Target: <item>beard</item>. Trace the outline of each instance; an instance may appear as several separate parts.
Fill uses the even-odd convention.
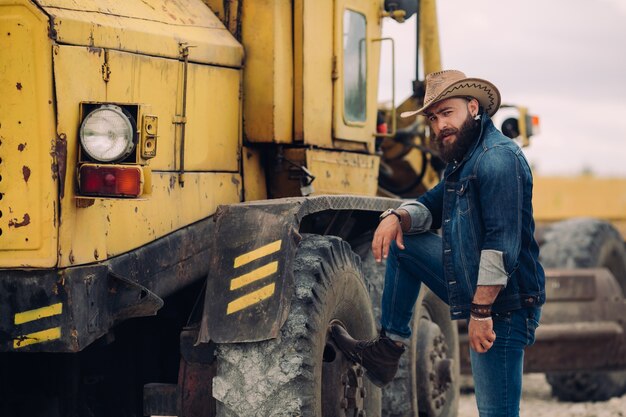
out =
[[[437,149],[441,158],[447,163],[454,161],[461,161],[469,149],[476,141],[480,132],[481,124],[481,120],[474,120],[468,111],[468,116],[459,129],[453,128],[445,129],[439,132],[434,141]],[[444,143],[444,138],[451,135],[456,135],[456,140],[448,144]]]

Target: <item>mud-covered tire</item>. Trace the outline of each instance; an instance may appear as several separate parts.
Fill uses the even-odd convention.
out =
[[[228,417],[308,416],[317,417],[332,417],[335,409],[339,409],[338,404],[325,404],[322,391],[325,368],[343,355],[333,351],[329,341],[328,324],[335,319],[341,321],[355,338],[370,339],[376,336],[376,329],[369,296],[361,272],[359,258],[351,251],[350,246],[339,238],[328,236],[304,235],[294,261],[294,276],[295,286],[289,315],[277,339],[256,343],[219,345],[217,351],[218,369],[213,384],[213,394],[217,401],[217,417]],[[362,381],[365,395],[363,407],[367,416],[380,416],[380,390],[363,377]]]
[[[578,218],[557,223],[546,229],[542,237],[540,261],[545,268],[585,268],[604,267],[610,270],[618,281],[622,290],[626,295],[626,251],[622,237],[616,229],[608,223],[596,219],[584,218]],[[612,371],[608,372],[562,372],[546,373],[547,380],[551,386],[553,395],[562,401],[603,401],[615,396],[620,396],[626,392],[626,371]]]
[[[460,394],[460,359],[457,323],[451,321],[449,306],[440,299],[430,290],[423,288],[421,302],[417,304],[412,323],[412,329],[411,369],[416,369],[412,374],[412,386],[417,387],[419,413],[420,417],[453,417],[457,416]]]
[[[460,366],[458,336],[457,325],[451,321],[448,306],[426,287],[423,286],[417,301],[412,322],[412,331],[411,344],[408,351],[401,358],[398,372],[393,381],[382,389],[382,403],[383,415],[390,417],[452,417],[457,415],[459,396]],[[420,326],[428,326],[428,321],[435,323],[443,334],[447,348],[446,356],[454,360],[452,372],[453,376],[452,385],[445,396],[447,402],[435,413],[429,413],[424,409],[419,408],[419,397],[431,389],[426,385],[431,383],[430,378],[426,381],[422,381],[423,367],[424,352],[418,351]],[[368,247],[359,251],[362,255],[363,262],[362,266],[371,297],[377,325],[380,324],[382,292],[383,294],[386,262],[376,263]],[[434,357],[435,361],[442,358]]]

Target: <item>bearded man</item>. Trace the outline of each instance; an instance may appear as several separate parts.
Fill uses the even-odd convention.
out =
[[[461,71],[449,70],[427,75],[424,106],[415,112],[403,113],[403,118],[421,113],[427,117],[440,155],[447,165],[440,183],[415,201],[404,203],[397,209],[384,212],[371,244],[376,261],[388,258],[382,302],[381,333],[377,339],[370,341],[353,340],[342,326],[332,325],[331,332],[339,348],[349,357],[363,365],[369,378],[381,387],[395,377],[399,360],[411,336],[410,322],[421,284],[425,284],[449,306],[452,319],[468,319],[471,364],[480,416],[518,416],[521,393],[524,348],[532,344],[545,299],[545,273],[538,260],[539,249],[534,237],[534,222],[532,210],[532,177],[530,168],[519,146],[495,128],[490,118],[500,107],[499,90],[490,81],[466,77]],[[432,233],[436,229],[441,229],[440,234]]]

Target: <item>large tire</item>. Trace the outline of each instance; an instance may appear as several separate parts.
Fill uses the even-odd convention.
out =
[[[369,417],[380,416],[380,390],[363,377],[362,368],[355,366],[336,350],[329,336],[328,327],[331,322],[340,321],[355,338],[370,339],[377,335],[369,296],[362,277],[359,258],[351,251],[350,246],[339,238],[327,236],[305,235],[299,246],[294,263],[295,288],[289,315],[277,339],[257,343],[225,344],[218,347],[218,369],[213,384],[213,393],[217,401],[217,417],[311,416],[324,417],[360,415],[361,409]],[[355,390],[357,399],[346,398],[354,396]]]
[[[599,220],[586,218],[578,218],[557,223],[546,230],[542,239],[540,260],[545,268],[583,268],[604,267],[610,270],[618,281],[622,290],[626,295],[626,252],[623,240],[619,232],[608,223]],[[626,393],[626,371],[612,371],[608,372],[563,372],[547,373],[547,379],[551,386],[553,395],[563,401],[602,401]]]
[[[417,301],[412,323],[411,345],[407,353],[401,357],[398,373],[392,382],[383,389],[382,403],[384,415],[390,417],[455,417],[458,411],[460,371],[459,348],[457,326],[451,321],[448,306],[424,286]],[[368,247],[359,251],[363,259],[363,269],[368,285],[377,324],[380,324],[381,304],[386,266],[385,262],[376,263]],[[443,384],[445,365],[439,366],[446,359],[452,359],[449,369],[452,381],[449,385]],[[435,369],[435,376],[431,378],[430,372]],[[441,395],[432,396],[437,390]],[[432,400],[426,402],[427,397]]]

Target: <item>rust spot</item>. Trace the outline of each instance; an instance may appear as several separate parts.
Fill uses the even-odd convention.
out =
[[[23,87],[21,83],[19,82],[17,82],[16,85],[17,90],[22,90]]]
[[[64,133],[60,133],[56,139],[54,147],[55,160],[57,173],[57,177],[59,180],[59,198],[63,198],[64,196],[65,179],[66,171],[67,145],[66,135]]]
[[[25,182],[28,182],[29,178],[31,174],[31,171],[29,167],[25,166],[24,165],[22,169],[23,177]]]
[[[240,183],[239,179],[235,176],[232,176],[231,178],[231,182],[236,185],[238,186]]]
[[[176,183],[176,179],[175,176],[171,176],[170,179],[169,183],[169,187],[170,189],[174,189]]]
[[[13,219],[8,222],[8,226],[11,227],[17,228],[29,225],[30,223],[30,217],[28,213],[25,213],[21,222],[18,222],[17,219]]]
[[[102,53],[102,49],[97,47],[96,47],[91,46],[87,48],[89,53],[96,54],[100,57]],[[92,34],[90,37],[90,41],[93,41]]]
[[[95,201],[95,199],[87,198],[77,198],[76,201],[76,207],[79,208],[86,208],[94,205]]]
[[[27,144],[28,143],[20,143],[17,148],[18,150],[18,151],[22,152],[25,148]]]
[[[98,250],[96,248],[94,251],[94,259],[98,260],[99,258]]]
[[[135,213],[139,212],[138,211],[138,209],[137,205],[134,209]]]
[[[72,265],[75,261],[75,257],[74,259],[73,251],[70,251],[69,255],[68,259],[69,257],[69,261]]]
[[[56,29],[57,23],[55,20],[54,16],[49,16],[50,23],[48,27],[48,35],[50,39],[55,40],[56,40],[57,36],[57,32]]]

